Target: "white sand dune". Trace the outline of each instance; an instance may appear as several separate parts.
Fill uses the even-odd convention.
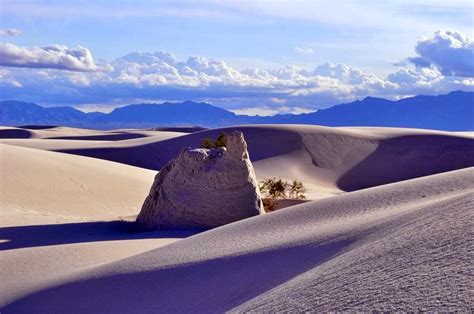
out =
[[[167,128],[168,132],[160,131],[133,129],[100,130],[85,129],[79,128],[55,126],[28,126],[24,127],[0,127],[0,138],[21,139],[29,138],[40,139],[60,139],[79,140],[102,141],[117,141],[166,134],[179,133],[175,135],[186,134],[187,133],[176,132],[171,128]],[[181,130],[180,128],[176,128],[176,130]]]
[[[156,172],[148,170],[112,162],[84,157],[13,146],[0,144],[0,175],[2,179],[0,186],[0,206],[2,210],[2,221],[7,221],[9,213],[16,212],[23,213],[26,218],[31,214],[38,213],[45,216],[49,216],[85,219],[109,219],[136,214],[148,192],[150,185]]]
[[[64,127],[56,127],[32,129],[13,127],[0,127],[0,143],[17,146],[53,151],[84,149],[111,148],[119,148],[136,147],[169,139],[188,134],[186,133],[171,131],[157,131],[126,129],[104,131]]]
[[[0,142],[0,306],[1,312],[130,312],[208,312],[229,310],[263,312],[282,310],[418,310],[467,311],[474,307],[468,292],[474,288],[467,277],[472,269],[473,168],[432,175],[474,165],[474,138],[472,134],[408,129],[369,128],[332,128],[313,126],[289,126],[269,125],[219,129],[185,135],[180,132],[128,130],[100,131],[57,127],[42,130],[9,128]],[[275,176],[290,180],[300,178],[308,188],[307,198],[316,200],[212,230],[181,240],[193,232],[138,232],[130,221],[137,214],[158,169],[184,147],[198,145],[204,137],[215,137],[222,131],[228,132],[234,129],[243,131],[249,144],[249,150],[259,179]],[[110,132],[144,135],[140,138],[118,137]]]
[[[470,272],[472,268],[472,251],[474,169],[466,169],[364,190],[291,207],[275,213],[248,219],[212,230],[163,247],[116,262],[87,269],[76,274],[59,279],[28,297],[20,299],[4,308],[5,313],[35,310],[43,313],[68,311],[112,313],[143,312],[300,311],[345,311],[349,310],[418,311],[470,311],[472,307]]]
[[[0,227],[0,239],[8,239],[9,242],[0,242],[0,310],[5,304],[23,297],[63,277],[91,267],[115,261],[157,248],[168,244],[190,235],[190,232],[168,232],[136,233],[131,226],[123,222],[75,222],[63,221],[59,223],[55,220],[48,223],[44,219],[40,225]]]
[[[49,138],[29,139],[14,138],[4,139],[0,139],[0,143],[9,145],[32,148],[51,151],[66,152],[77,150],[97,150],[115,148],[122,149],[127,148],[132,149],[144,145],[170,139],[184,135],[184,133],[174,132],[155,132],[156,134],[144,137],[121,140],[98,140],[96,139],[92,140],[87,137],[77,137],[77,139],[54,139]]]
[[[113,261],[165,245],[190,234],[189,232],[167,232],[137,233],[133,224],[118,220],[137,214],[147,194],[156,172],[149,170],[97,159],[0,144],[0,305],[19,294],[26,293],[57,276],[75,272],[85,267]]]
[[[216,138],[221,131],[230,132],[236,129],[243,131],[249,146],[249,151],[259,180],[273,176],[291,180],[297,178],[304,182],[308,190],[307,196],[311,199],[316,199],[355,190],[462,168],[474,165],[474,137],[470,134],[414,129],[380,128],[336,128],[302,125],[264,125],[260,126],[244,126],[211,130],[175,137],[178,133],[170,132],[145,138],[103,143],[95,143],[60,140],[3,140],[2,143],[56,151],[108,160],[158,171],[169,160],[174,157],[185,147],[197,147],[205,137]]]

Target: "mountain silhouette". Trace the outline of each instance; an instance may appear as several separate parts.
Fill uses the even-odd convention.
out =
[[[117,108],[108,114],[95,112],[85,113],[72,107],[43,107],[38,104],[11,100],[0,101],[0,125],[11,126],[34,125],[57,125],[106,129],[130,127],[143,128],[165,126],[190,126],[215,127],[244,124],[313,124],[329,126],[367,126],[400,127],[434,129],[454,131],[469,131],[474,130],[474,92],[455,91],[445,95],[431,96],[422,95],[394,101],[372,97],[319,110],[312,113],[278,115],[267,117],[239,115],[207,103],[198,103],[191,101],[187,101],[179,103],[147,104],[135,104]]]

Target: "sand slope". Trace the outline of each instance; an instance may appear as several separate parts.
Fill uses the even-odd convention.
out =
[[[0,206],[3,216],[14,211],[22,212],[26,216],[35,212],[45,215],[71,218],[90,219],[107,219],[136,214],[148,192],[151,183],[156,172],[148,170],[102,160],[0,144],[0,175],[2,179],[0,186]],[[2,217],[2,221],[8,218]]]
[[[73,276],[59,280],[48,288],[15,302],[4,309],[5,313],[21,311],[62,312],[73,308],[78,312],[128,313],[135,312],[178,312],[263,311],[314,310],[318,311],[371,310],[414,310],[469,311],[472,307],[470,272],[473,249],[472,245],[474,168],[452,172],[373,188],[295,206],[270,214],[249,219],[218,228],[143,254],[81,272]]]
[[[259,180],[271,177],[281,177],[288,180],[299,179],[304,182],[308,190],[308,199],[316,199],[355,190],[462,168],[474,165],[474,137],[470,134],[426,130],[385,128],[336,128],[302,125],[265,125],[263,126],[242,126],[204,131],[182,136],[170,138],[176,132],[170,132],[145,138],[103,143],[93,143],[87,141],[12,139],[1,141],[7,144],[25,146],[56,151],[108,160],[149,169],[158,170],[168,161],[176,156],[185,147],[197,147],[205,137],[216,138],[220,132],[230,132],[237,129],[244,133],[249,146],[249,151]]]
[[[185,129],[181,128],[168,128],[162,131],[155,130],[133,129],[100,130],[86,129],[69,127],[55,126],[35,126],[13,127],[6,127],[0,126],[0,138],[21,139],[31,138],[34,139],[60,139],[77,140],[110,141],[115,141],[139,138],[163,134],[167,134],[178,133],[174,136],[186,134]]]
[[[256,218],[243,221],[187,238],[192,232],[138,232],[129,221],[137,213],[150,187],[157,169],[186,146],[197,146],[204,137],[215,137],[222,131],[230,132],[232,128],[205,131],[187,135],[176,132],[131,130],[99,131],[56,127],[45,129],[0,128],[0,137],[10,137],[0,141],[0,306],[1,312],[89,312],[206,312],[230,310],[264,312],[286,310],[451,310],[468,311],[474,307],[468,291],[474,289],[468,276],[472,272],[473,246],[473,169],[460,170],[432,176],[428,175],[474,165],[474,143],[472,134],[406,129],[370,128],[332,128],[313,126],[274,126],[239,126],[246,136],[258,179],[274,176],[289,179],[299,178],[307,185],[309,199],[329,198],[309,202]],[[421,176],[427,177],[384,185]],[[131,138],[128,133],[143,136]]]
[[[189,232],[164,232],[138,233],[134,225],[120,220],[137,214],[150,187],[156,172],[113,162],[59,153],[0,144],[0,304],[36,289],[53,278],[76,272],[83,268],[117,260],[168,244],[190,234]]]

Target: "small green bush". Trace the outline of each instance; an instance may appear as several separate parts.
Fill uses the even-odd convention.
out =
[[[223,132],[222,131],[214,143],[215,147],[226,147],[227,143],[227,138],[225,133]]]
[[[213,148],[214,144],[212,139],[208,138],[206,138],[202,140],[201,147],[204,148],[209,149]]]
[[[306,199],[306,196],[303,194],[307,191],[306,190],[302,182],[298,180],[294,179],[291,185],[289,193],[291,197],[291,198],[298,199]]]
[[[259,187],[261,194],[264,196],[263,201],[264,208],[266,212],[274,211],[276,206],[275,200],[280,199],[293,199],[302,200],[307,198],[304,194],[306,190],[302,182],[296,179],[290,184],[286,181],[282,180],[281,178],[277,179],[273,177],[262,181]]]
[[[212,138],[207,138],[203,139],[201,143],[201,147],[204,148],[208,149],[220,147],[226,147],[227,142],[227,138],[225,133],[223,132],[221,132],[219,136],[218,136],[216,140],[210,139]]]

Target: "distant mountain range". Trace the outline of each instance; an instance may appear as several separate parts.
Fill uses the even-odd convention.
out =
[[[368,97],[362,100],[339,105],[311,113],[295,115],[294,114],[278,115],[268,117],[237,115],[224,109],[205,103],[198,103],[190,101],[179,103],[147,104],[137,104],[120,107],[107,114],[97,112],[85,113],[71,107],[52,107],[48,108],[32,103],[10,100],[0,101],[0,125],[10,126],[33,125],[57,125],[105,129],[133,127],[138,128],[145,128],[163,126],[192,126],[215,127],[244,124],[313,124],[329,126],[374,126],[419,128],[458,131],[469,131],[474,130],[474,92],[455,91],[445,95],[431,96],[416,96],[396,101],[392,101],[380,98]]]

